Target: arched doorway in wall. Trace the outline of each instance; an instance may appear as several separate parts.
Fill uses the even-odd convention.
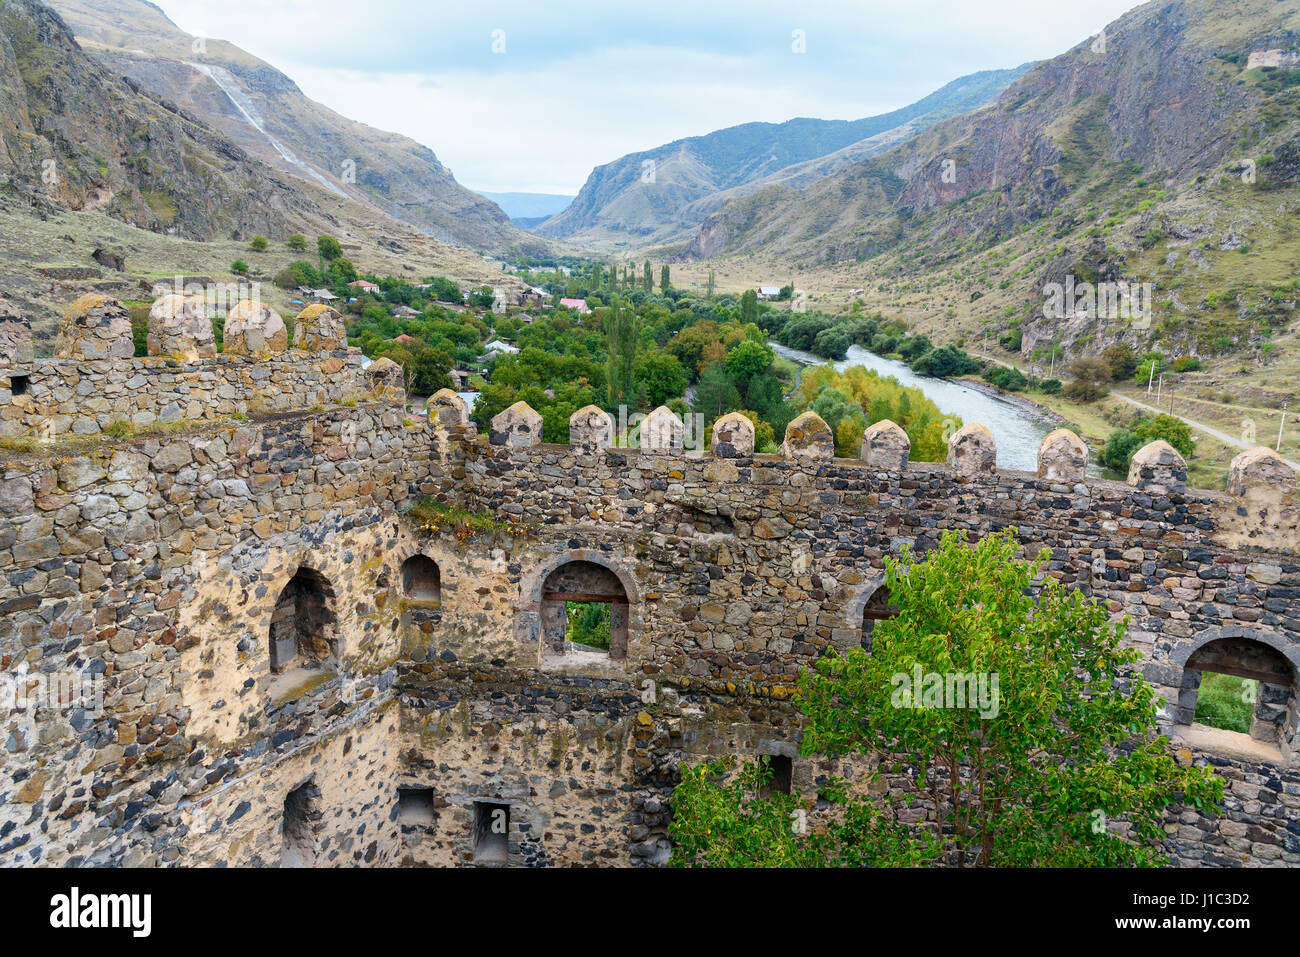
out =
[[[574,560],[560,565],[546,575],[541,588],[540,612],[543,652],[548,655],[603,654],[612,660],[626,659],[628,645],[629,597],[620,577],[608,567],[590,561]]]
[[[274,608],[268,638],[271,671],[275,674],[283,675],[302,670],[333,670],[337,663],[333,588],[319,572],[305,566],[299,568],[281,591]]]
[[[1183,671],[1174,720],[1176,725],[1185,727],[1207,748],[1221,747],[1254,752],[1264,749],[1277,752],[1276,758],[1288,765],[1295,765],[1294,742],[1297,717],[1296,710],[1297,686],[1296,667],[1276,644],[1242,634],[1207,639],[1182,655]]]

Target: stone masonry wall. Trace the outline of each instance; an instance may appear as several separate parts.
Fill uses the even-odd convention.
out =
[[[1178,808],[1169,816],[1169,851],[1180,864],[1300,864],[1300,771],[1283,745],[1231,750],[1176,721],[1189,656],[1216,638],[1252,642],[1300,662],[1299,571],[1292,486],[1242,467],[1226,494],[1182,489],[1177,453],[1142,450],[1129,484],[1082,479],[1071,437],[1056,436],[1044,476],[991,469],[988,430],[962,430],[949,465],[911,463],[887,427],[871,434],[872,463],[830,458],[817,421],[804,419],[779,456],[755,455],[745,430],[729,427],[717,454],[687,453],[670,440],[649,451],[602,448],[598,427],[575,448],[539,444],[530,409],[502,419],[502,435],[478,436],[454,407],[416,426],[397,402],[369,400],[354,352],[343,356],[222,357],[174,367],[156,359],[60,366],[55,378],[77,392],[74,375],[98,375],[138,392],[136,410],[160,414],[190,388],[178,432],[104,441],[88,452],[49,447],[0,459],[0,664],[10,689],[71,671],[103,682],[103,713],[81,708],[9,709],[0,752],[0,861],[29,864],[654,865],[666,860],[670,798],[679,763],[732,753],[793,758],[793,785],[808,797],[830,771],[852,777],[866,770],[798,757],[799,719],[788,698],[799,672],[829,648],[861,645],[864,607],[883,579],[884,558],[907,544],[923,554],[950,528],[974,537],[1014,525],[1027,555],[1049,548],[1048,573],[1106,603],[1144,656],[1144,672],[1170,702],[1160,718],[1188,761],[1213,762],[1230,782],[1222,818]],[[569,562],[588,563],[621,588],[628,608],[625,657],[544,641],[548,596],[594,578],[553,576]],[[284,602],[305,569],[319,583],[327,656],[273,670],[269,636],[298,607]],[[425,496],[497,523],[473,534],[424,529],[402,513]],[[490,809],[509,809],[503,857],[485,855],[480,824]],[[406,563],[419,554],[437,564],[436,591],[407,592]],[[51,434],[105,425],[87,406]],[[1295,701],[1276,703],[1283,739],[1295,733]],[[272,410],[257,421],[230,421],[240,401]],[[227,386],[243,398],[219,397],[225,421],[209,421],[208,398]],[[35,413],[22,435],[48,433]],[[1256,454],[1250,468],[1275,469],[1272,459]],[[892,792],[910,791],[906,778],[888,779]],[[25,397],[40,396],[39,365]]]
[[[142,427],[186,421],[227,419],[235,415],[288,411],[363,399],[369,388],[358,349],[346,349],[331,353],[283,352],[257,357],[228,354],[191,362],[162,357],[89,361],[53,358],[39,359],[21,370],[26,391],[15,396],[9,371],[0,369],[0,438],[31,438],[49,441],[66,435],[93,436],[118,423]]]

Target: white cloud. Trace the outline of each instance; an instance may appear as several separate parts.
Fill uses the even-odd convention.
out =
[[[1101,0],[1090,5],[1049,5],[1037,0],[916,0],[905,5],[882,2],[681,2],[614,7],[601,0],[573,0],[557,10],[554,4],[503,2],[437,7],[413,0],[280,0],[224,0],[218,17],[208,0],[162,0],[169,17],[192,34],[224,38],[265,59],[292,77],[308,95],[346,116],[407,135],[432,148],[462,183],[497,191],[576,192],[593,166],[686,136],[751,121],[779,122],[798,116],[851,120],[902,107],[963,74],[1057,55],[1096,31],[1128,7],[1128,0]],[[790,50],[792,29],[806,30],[807,54],[797,55]],[[506,54],[491,53],[491,30],[506,30]]]

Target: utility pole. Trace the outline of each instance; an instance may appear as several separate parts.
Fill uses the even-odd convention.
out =
[[[1147,392],[1148,396],[1150,394],[1152,385],[1152,381],[1154,377],[1155,363],[1153,360],[1151,362],[1149,380]]]
[[[1163,381],[1163,372],[1157,384],[1157,394],[1155,403],[1158,411],[1161,403],[1161,396]]]
[[[1275,450],[1280,452],[1280,448],[1287,409],[1287,403],[1284,403],[1284,407],[1282,411],[1281,421],[1279,427],[1277,443]]]

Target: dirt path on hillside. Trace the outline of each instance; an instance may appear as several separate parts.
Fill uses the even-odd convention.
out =
[[[1112,390],[1108,394],[1132,405],[1157,414],[1173,415],[1191,427],[1211,436],[1227,445],[1245,450],[1256,447],[1210,426],[1176,413],[1172,413],[1136,399],[1117,391]],[[1018,368],[1014,364],[985,354],[971,353],[971,354],[1009,368]],[[1300,463],[1283,458],[1288,465],[1300,472]]]

